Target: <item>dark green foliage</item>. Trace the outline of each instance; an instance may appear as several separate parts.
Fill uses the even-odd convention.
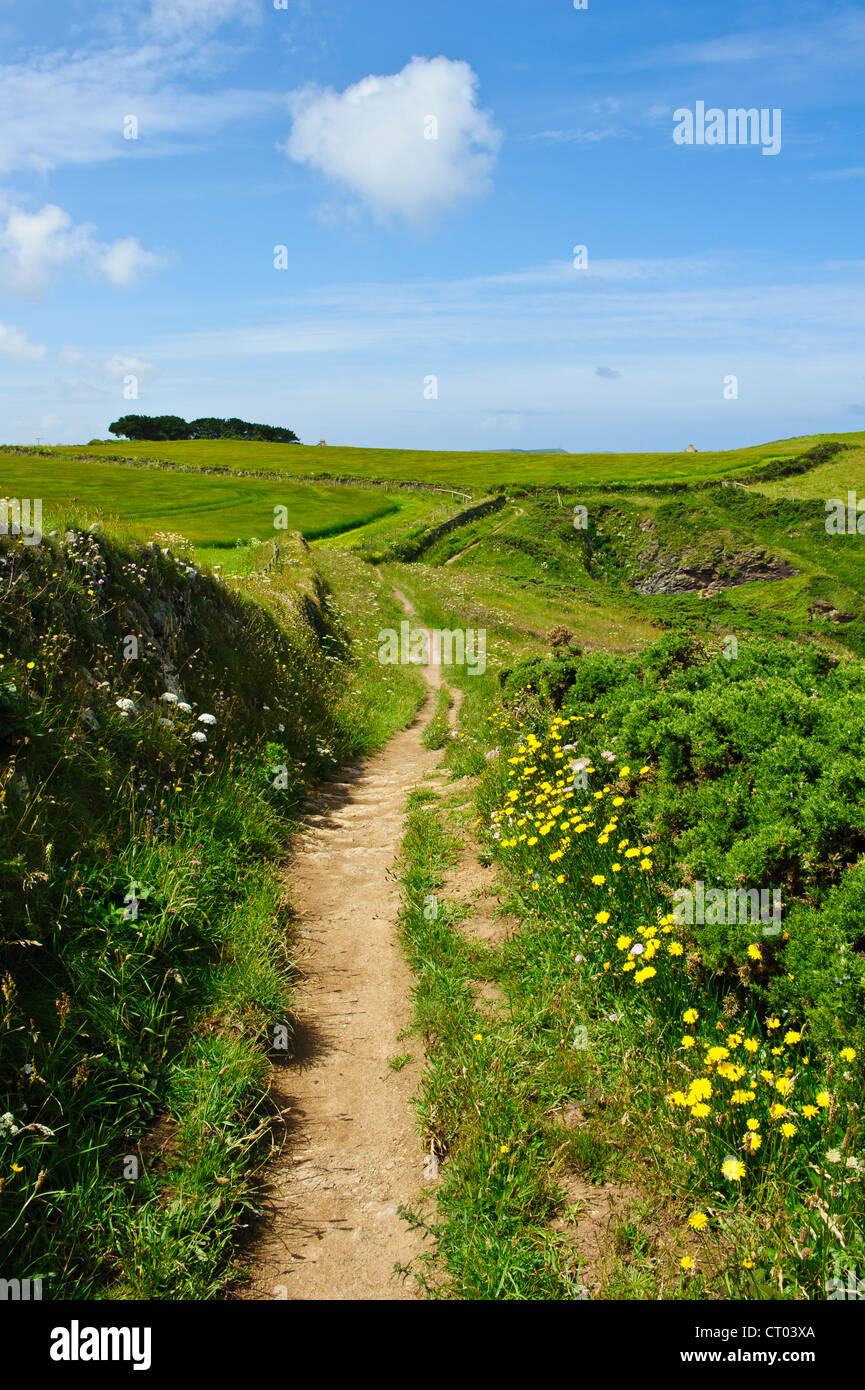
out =
[[[131,414],[120,418],[108,426],[110,434],[135,440],[164,441],[190,439],[189,427],[186,421],[176,416],[163,416],[151,417]]]
[[[203,417],[188,423],[179,416],[162,416],[126,415],[108,426],[110,434],[138,441],[207,440],[229,439],[287,443],[299,442],[296,435],[291,429],[247,422],[234,417],[227,419]]]
[[[823,441],[804,453],[791,459],[779,460],[763,467],[749,475],[749,481],[767,481],[800,474],[831,460],[839,453],[853,447],[849,444],[835,441]]]
[[[668,891],[702,882],[708,888],[781,890],[785,937],[763,936],[760,924],[695,924],[692,931],[708,967],[726,972],[742,961],[749,942],[762,940],[770,969],[758,982],[777,1006],[810,1018],[815,1031],[860,1030],[865,1004],[861,888],[865,863],[865,662],[855,659],[840,662],[815,648],[741,640],[732,660],[677,632],[626,662],[599,651],[576,663],[564,700],[565,713],[593,714],[578,749],[599,761],[602,748],[613,748],[620,760],[653,768],[629,807],[639,839],[653,845]],[[529,689],[553,703],[560,662],[524,662],[504,680],[505,699],[517,700]]]

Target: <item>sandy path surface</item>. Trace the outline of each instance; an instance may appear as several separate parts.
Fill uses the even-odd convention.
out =
[[[412,978],[396,941],[400,890],[394,867],[403,836],[406,794],[440,763],[442,752],[425,750],[420,738],[432,714],[432,692],[419,718],[375,756],[346,768],[339,782],[324,785],[316,792],[288,872],[299,937],[295,1053],[275,1071],[273,1093],[287,1124],[285,1144],[271,1166],[268,1202],[261,1233],[250,1251],[252,1281],[245,1298],[302,1300],[413,1299],[413,1281],[402,1282],[393,1270],[395,1262],[405,1264],[421,1251],[421,1239],[396,1212],[400,1204],[413,1204],[424,1182],[424,1156],[411,1105],[421,1066],[418,1039],[398,1037],[410,1021]],[[415,1061],[395,1072],[387,1059],[413,1052]],[[441,683],[437,667],[425,669],[431,687]],[[404,595],[394,590],[409,616],[415,611]]]

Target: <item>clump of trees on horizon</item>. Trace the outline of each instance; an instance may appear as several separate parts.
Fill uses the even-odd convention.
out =
[[[287,443],[300,442],[297,435],[291,429],[247,422],[234,417],[227,419],[204,417],[188,422],[181,417],[170,415],[159,416],[125,415],[109,425],[109,433],[132,440],[150,441],[230,439]]]

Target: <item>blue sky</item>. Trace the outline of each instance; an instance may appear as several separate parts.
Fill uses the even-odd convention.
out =
[[[561,447],[577,451],[732,447],[801,433],[865,428],[865,206],[865,8],[833,3],[648,3],[643,0],[496,0],[274,0],[144,0],[120,5],[78,0],[60,6],[0,0],[0,440],[75,442],[106,436],[109,422],[125,412],[234,415],[293,427],[305,442],[440,449]],[[781,150],[768,156],[759,145],[675,143],[674,111],[707,108],[781,111]],[[587,266],[573,266],[576,245],[587,247]],[[137,139],[123,138],[128,116],[138,121]]]

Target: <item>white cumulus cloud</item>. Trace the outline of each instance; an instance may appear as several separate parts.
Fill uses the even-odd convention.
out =
[[[93,225],[85,223],[75,225],[67,212],[55,204],[47,204],[34,213],[14,206],[0,207],[0,278],[6,288],[22,294],[38,294],[44,290],[58,270],[69,267],[102,277],[111,285],[127,288],[134,284],[146,270],[158,268],[166,263],[164,258],[143,248],[136,237],[131,236],[109,243],[98,242]]]
[[[293,93],[289,101],[294,124],[283,149],[291,160],[309,165],[361,201],[380,219],[395,215],[418,227],[437,221],[451,206],[490,190],[492,169],[501,138],[490,113],[477,106],[478,78],[468,64],[441,56],[431,59],[415,57],[396,75],[367,77],[340,93],[309,86]]]
[[[45,346],[31,343],[25,331],[18,327],[0,323],[0,354],[21,361],[37,360],[43,358],[46,352]]]

